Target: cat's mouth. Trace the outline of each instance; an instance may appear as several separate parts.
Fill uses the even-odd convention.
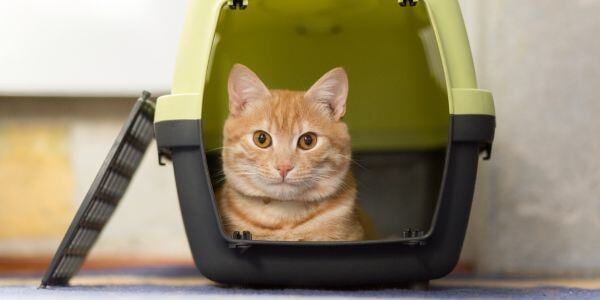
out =
[[[298,182],[282,181],[278,181],[280,182],[272,183],[272,185],[277,186],[296,186],[300,184]]]
[[[297,186],[301,184],[302,182],[294,180],[286,179],[281,179],[277,180],[271,180],[269,183],[270,185],[275,186]]]
[[[267,197],[272,199],[283,200],[312,201],[322,199],[337,189],[332,186],[327,185],[328,188],[323,189],[323,187],[319,188],[319,182],[315,179],[319,175],[313,175],[286,177],[284,181],[280,176],[266,176],[261,174],[261,175],[252,177],[253,184],[257,191],[256,196]]]
[[[268,196],[274,199],[283,200],[298,200],[301,195],[306,191],[306,187],[302,184],[297,182],[291,182],[287,180],[283,181],[274,182],[269,184],[264,187],[263,192]]]
[[[254,182],[254,187],[261,191],[263,195],[274,199],[287,200],[292,200],[297,198],[309,190],[314,187],[314,181],[308,176],[288,176],[284,178],[277,176],[262,174],[255,174],[259,176],[247,177],[247,178]]]
[[[278,190],[286,190],[288,191],[297,190],[308,185],[306,180],[292,178],[288,178],[282,179],[281,177],[279,178],[265,178],[263,179],[268,186],[272,188],[274,188]]]

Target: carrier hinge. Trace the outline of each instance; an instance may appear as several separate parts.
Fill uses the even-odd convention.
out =
[[[232,238],[236,240],[247,241],[251,241],[252,239],[252,234],[248,231],[244,231],[241,233],[238,231],[234,231],[232,234]],[[229,243],[229,248],[236,249],[240,249],[240,252],[243,253],[248,249],[252,246],[251,245],[247,243],[239,242]]]
[[[425,236],[425,232],[420,230],[413,230],[409,228],[409,229],[403,232],[403,238],[409,239],[416,238],[422,238]],[[418,240],[409,240],[404,243],[410,246],[422,246],[426,245],[426,241],[424,240],[420,240],[416,239]]]
[[[229,0],[228,3],[229,8],[234,10],[240,8],[238,9],[243,10],[247,8],[248,4],[248,0]]]
[[[405,7],[408,5],[412,7],[416,6],[418,4],[419,0],[398,0],[398,4],[399,2],[400,6]]]

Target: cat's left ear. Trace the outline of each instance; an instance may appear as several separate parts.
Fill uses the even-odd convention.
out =
[[[336,121],[340,119],[344,116],[346,109],[346,104],[349,86],[347,74],[343,68],[339,67],[333,69],[321,77],[305,94],[305,98],[313,100],[326,105],[333,117]]]

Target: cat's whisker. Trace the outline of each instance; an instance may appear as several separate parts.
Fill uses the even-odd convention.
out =
[[[205,150],[205,152],[211,152],[224,149],[234,149],[234,147],[222,146],[223,147],[212,148],[214,149]]]
[[[227,179],[224,177],[220,178],[217,178],[213,181],[217,184],[219,184],[225,181]]]
[[[309,180],[315,183],[320,183],[318,182],[325,181],[331,179],[331,177],[324,175],[315,174],[315,175],[308,177]],[[349,183],[345,181],[340,181],[338,184],[339,187],[344,188],[352,188],[353,186]]]
[[[223,170],[219,170],[212,173],[213,174],[216,176],[219,175],[225,175],[225,171]]]
[[[365,170],[367,170],[368,169],[359,163],[349,155],[337,154],[335,153],[331,155],[334,155],[348,160],[352,163],[356,165],[362,169]]]

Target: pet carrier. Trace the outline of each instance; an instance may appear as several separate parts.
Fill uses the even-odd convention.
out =
[[[335,0],[249,1],[196,0],[189,5],[180,46],[171,94],[158,98],[155,119],[155,131],[160,155],[172,158],[182,214],[189,242],[197,267],[205,276],[218,282],[234,284],[304,286],[339,286],[400,283],[425,281],[447,275],[457,263],[464,238],[472,200],[479,153],[483,151],[489,159],[495,124],[492,94],[477,87],[471,54],[458,0],[401,1],[400,6],[392,0],[344,1]],[[220,148],[222,127],[227,114],[227,75],[234,63],[244,63],[257,72],[271,88],[305,89],[325,71],[342,65],[350,76],[350,92],[346,118],[352,136],[354,156],[364,168],[354,169],[359,183],[359,198],[375,222],[388,235],[386,239],[354,242],[284,242],[251,240],[251,234],[224,235],[214,195],[216,181],[211,179],[220,167],[219,158],[212,149]]]
[[[457,265],[468,221],[480,152],[490,157],[495,127],[495,114],[491,92],[478,89],[469,45],[458,0],[403,0],[398,3],[392,0],[233,0],[192,0],[189,5],[177,60],[171,94],[159,97],[153,118],[160,163],[167,157],[173,163],[180,207],[191,251],[197,267],[204,276],[220,283],[244,285],[274,285],[308,287],[337,287],[421,283],[447,275]],[[219,150],[223,124],[228,114],[227,75],[234,63],[245,64],[255,71],[269,87],[304,90],[324,72],[336,66],[343,66],[351,79],[346,118],[352,138],[353,155],[358,164],[353,170],[358,182],[359,200],[383,236],[377,240],[330,242],[290,242],[253,240],[249,232],[225,235],[215,200],[220,164]],[[79,228],[86,228],[86,209],[82,206],[47,275],[43,284],[65,283],[79,266],[94,238],[79,248],[71,245]],[[109,218],[102,215],[102,222],[92,222],[98,231]],[[67,259],[74,256],[76,261],[69,264]]]

